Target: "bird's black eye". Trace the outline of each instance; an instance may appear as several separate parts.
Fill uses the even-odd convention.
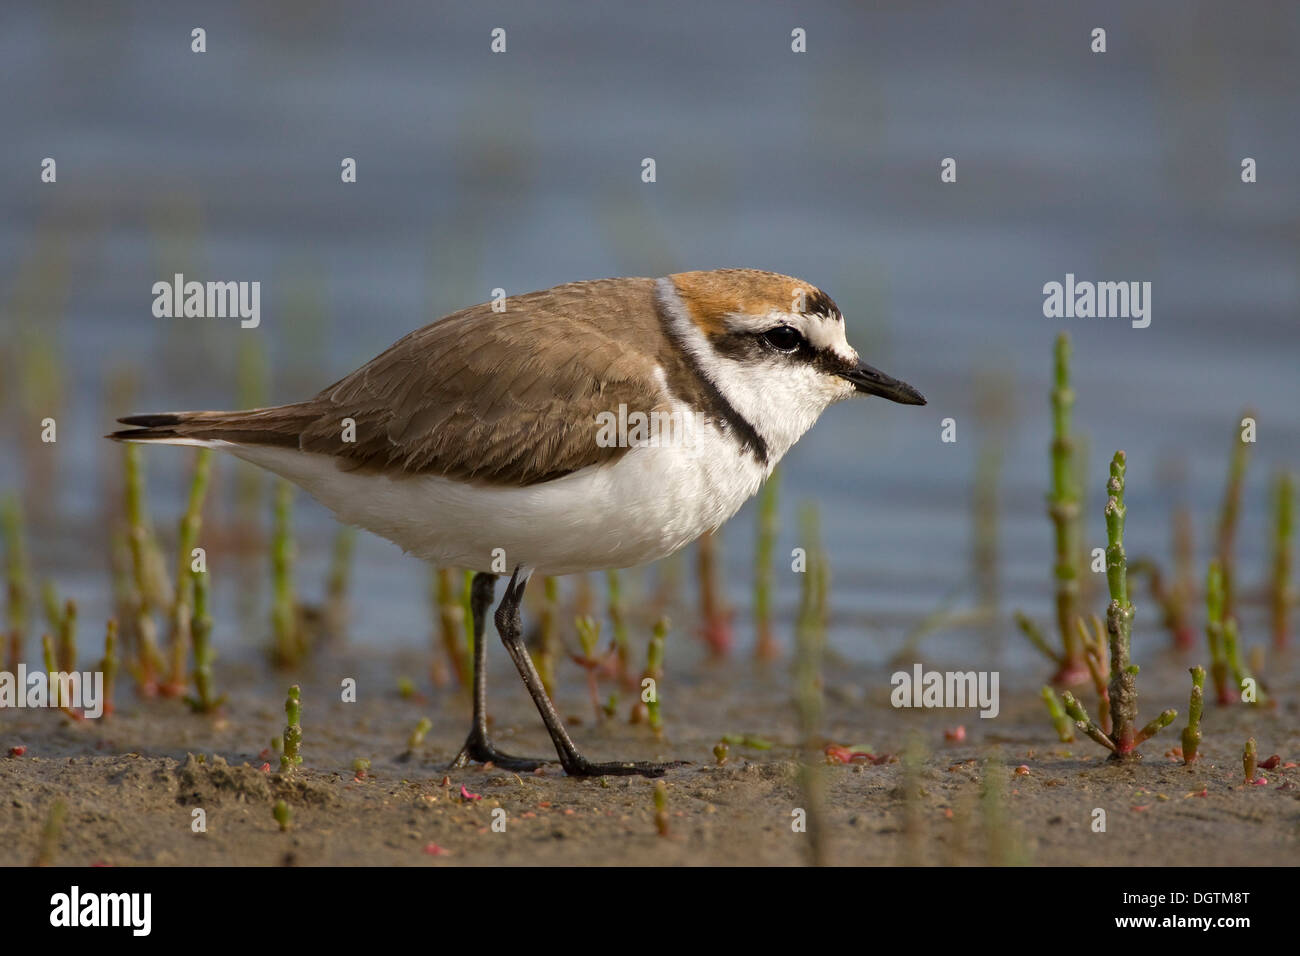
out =
[[[803,336],[795,329],[789,326],[781,325],[763,332],[760,337],[770,347],[784,353],[791,353],[797,351],[804,341]]]

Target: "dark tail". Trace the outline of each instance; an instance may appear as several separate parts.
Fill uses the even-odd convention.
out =
[[[308,403],[240,411],[185,411],[127,416],[118,419],[119,423],[133,427],[110,433],[104,437],[119,441],[170,443],[186,444],[219,441],[241,444],[278,445],[297,448],[303,430],[317,417]]]

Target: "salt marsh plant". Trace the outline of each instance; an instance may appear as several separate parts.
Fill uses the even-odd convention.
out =
[[[731,624],[732,610],[727,606],[720,580],[720,567],[721,563],[719,538],[715,532],[706,532],[697,539],[696,546],[698,592],[700,601],[701,633],[712,656],[719,658],[727,655],[731,645]]]
[[[349,526],[340,526],[335,534],[331,551],[331,561],[326,584],[324,616],[327,633],[333,638],[345,637],[348,627],[350,582],[356,538],[356,530]]]
[[[821,542],[819,518],[815,506],[806,504],[801,513],[801,532],[807,557],[806,569],[801,580],[801,601],[796,625],[794,670],[795,702],[801,741],[798,781],[804,805],[811,863],[820,865],[826,862],[825,832],[823,826],[824,798],[824,769],[817,757],[821,749],[820,737],[823,718],[822,667],[825,639],[826,609],[829,575]]]
[[[657,833],[662,837],[666,837],[670,835],[667,791],[666,784],[663,780],[655,780],[653,791],[654,816]]]
[[[899,788],[901,792],[901,825],[902,837],[899,850],[899,866],[922,866],[925,841],[924,809],[922,805],[923,774],[926,751],[920,736],[914,731],[909,734],[900,759],[901,769]]]
[[[1065,743],[1074,742],[1074,726],[1072,720],[1065,711],[1061,702],[1054,690],[1049,686],[1043,686],[1042,695],[1060,742]]]
[[[1228,683],[1228,664],[1224,643],[1224,587],[1222,571],[1218,561],[1211,561],[1207,570],[1206,593],[1207,614],[1206,633],[1211,666],[1210,672],[1218,704],[1223,705],[1231,703],[1232,699]]]
[[[110,531],[110,551],[109,560],[110,568],[113,615],[121,624],[127,668],[131,668],[130,656],[132,649],[133,628],[135,615],[134,604],[135,589],[131,550],[128,539],[128,533],[123,525]]]
[[[555,686],[555,667],[560,641],[558,630],[559,612],[559,582],[554,576],[545,576],[542,582],[542,609],[539,618],[539,635],[537,661],[537,668],[544,687],[548,694],[553,694]]]
[[[178,539],[174,587],[169,585],[158,541],[149,523],[141,449],[136,443],[124,446],[126,533],[129,567],[121,567],[114,580],[115,601],[127,624],[128,665],[142,694],[182,695],[187,685],[186,664],[192,643],[195,623],[195,576],[200,573],[197,554],[203,507],[211,474],[211,451],[203,448],[196,455],[185,510],[178,523]],[[168,653],[164,656],[159,646],[156,616],[165,616],[169,624]]]
[[[1110,598],[1106,619],[1109,648],[1111,680],[1108,689],[1114,730],[1108,732],[1091,719],[1081,704],[1068,692],[1063,695],[1065,709],[1081,731],[1110,751],[1112,760],[1128,760],[1141,759],[1136,747],[1173,722],[1178,713],[1170,708],[1139,729],[1137,722],[1137,666],[1130,663],[1131,629],[1135,609],[1128,597],[1127,562],[1123,539],[1126,515],[1125,486],[1126,458],[1124,452],[1118,451],[1112,460],[1107,487],[1108,498],[1105,510],[1108,546],[1106,550],[1106,575]]]
[[[611,626],[615,654],[614,659],[616,670],[616,675],[620,682],[625,683],[629,681],[630,652],[625,607],[620,576],[617,570],[611,569],[606,572],[608,611]]]
[[[1030,852],[1022,833],[1016,825],[1014,815],[1009,805],[1006,782],[1007,774],[999,752],[994,752],[986,758],[981,769],[979,805],[987,863],[994,866],[1008,866],[1025,865],[1030,862]]]
[[[1236,618],[1228,613],[1227,578],[1218,560],[1212,560],[1207,571],[1206,594],[1207,615],[1206,634],[1211,663],[1210,674],[1215,687],[1216,701],[1222,706],[1231,704],[1240,697],[1247,681],[1254,682],[1241,659]],[[1252,702],[1263,701],[1263,692],[1257,686]]]
[[[1105,733],[1109,734],[1112,730],[1110,695],[1109,685],[1110,665],[1109,640],[1101,620],[1093,613],[1090,617],[1091,631],[1084,623],[1083,618],[1076,619],[1081,643],[1084,649],[1085,661],[1097,695],[1098,703],[1098,724]]]
[[[51,706],[55,706],[63,713],[74,720],[80,721],[84,719],[84,714],[77,711],[71,706],[71,701],[64,698],[63,693],[63,685],[59,681],[51,679],[49,689],[49,702]],[[56,657],[53,639],[49,633],[45,633],[42,637],[42,647],[44,667],[48,674],[53,675],[60,670]]]
[[[773,561],[777,535],[779,530],[779,497],[780,471],[775,468],[760,490],[758,506],[758,530],[755,554],[754,607],[754,621],[756,632],[755,656],[760,660],[770,660],[779,655],[779,649],[774,636],[772,622],[772,599],[774,584],[774,572]]]
[[[434,590],[437,607],[439,640],[459,686],[468,687],[471,679],[470,668],[470,655],[466,653],[463,641],[464,621],[464,610],[456,594],[453,568],[439,567],[434,572]]]
[[[428,717],[423,717],[418,721],[416,726],[408,737],[407,744],[407,751],[412,752],[418,748],[423,742],[428,733],[432,728],[432,722]]]
[[[21,508],[16,497],[8,496],[0,509],[0,521],[2,525],[6,557],[7,623],[9,664],[8,669],[13,674],[24,655],[24,648],[29,621],[29,606],[31,587],[24,538]]]
[[[1236,602],[1235,586],[1236,580],[1234,547],[1244,483],[1245,474],[1252,442],[1246,439],[1247,422],[1254,422],[1253,413],[1248,410],[1241,417],[1241,427],[1234,431],[1233,450],[1218,523],[1215,552],[1222,576],[1222,594],[1223,614],[1225,618],[1234,618]]]
[[[646,667],[642,680],[642,696],[650,698],[644,701],[649,726],[657,737],[662,733],[662,716],[658,689],[664,677],[663,667],[666,635],[670,625],[668,618],[660,617],[653,627],[648,649]],[[653,692],[647,695],[644,691],[653,687]],[[646,685],[647,679],[653,683]]]
[[[1240,693],[1241,698],[1251,703],[1264,702],[1264,691],[1248,670],[1242,660],[1236,617],[1225,617],[1223,624],[1223,645],[1229,673],[1235,686]],[[1246,689],[1248,684],[1253,685],[1253,690],[1249,692]]]
[[[605,713],[599,701],[599,694],[597,682],[597,672],[615,652],[612,648],[610,653],[605,655],[597,654],[601,627],[600,622],[588,616],[582,616],[574,619],[582,654],[570,654],[571,659],[584,670],[590,696],[597,721],[602,720]]]
[[[1201,740],[1200,722],[1203,706],[1203,694],[1205,671],[1201,666],[1190,668],[1193,686],[1190,693],[1188,715],[1188,724],[1182,733],[1182,749],[1184,764],[1190,764],[1198,759]]]
[[[301,717],[301,693],[299,685],[294,684],[289,689],[285,705],[287,724],[283,737],[283,751],[280,758],[280,771],[285,772],[293,772],[302,762],[300,747],[303,737],[300,721]]]
[[[1186,650],[1195,645],[1195,631],[1191,606],[1196,595],[1194,534],[1193,530],[1194,524],[1191,508],[1184,503],[1176,509],[1173,516],[1173,541],[1174,579],[1168,590],[1169,598],[1166,608],[1166,623],[1173,633],[1176,648]]]
[[[1051,682],[1062,687],[1087,680],[1087,669],[1082,648],[1078,642],[1075,622],[1078,616],[1080,585],[1080,499],[1076,478],[1076,442],[1071,430],[1071,419],[1074,400],[1069,367],[1070,344],[1068,336],[1062,334],[1056,339],[1054,355],[1054,384],[1051,394],[1053,436],[1050,448],[1051,470],[1051,487],[1048,499],[1048,513],[1054,528],[1055,560],[1053,571],[1056,587],[1056,619],[1060,648],[1051,647],[1038,626],[1022,612],[1016,615],[1017,624],[1032,644],[1057,665]]]
[[[816,505],[808,504],[801,510],[800,523],[806,546],[807,563],[805,572],[801,577],[801,594],[796,626],[821,635],[818,641],[823,641],[829,617],[829,598],[831,575],[828,556],[821,544],[820,520]]]
[[[1245,783],[1249,785],[1255,783],[1258,777],[1257,756],[1257,746],[1255,738],[1251,737],[1247,739],[1243,753],[1243,767]]]
[[[20,414],[23,421],[39,422],[48,417],[61,423],[68,393],[63,357],[58,345],[59,335],[57,323],[62,316],[62,302],[31,302],[18,306],[37,310],[24,316],[16,338],[18,351],[16,373]],[[54,447],[39,440],[37,429],[21,428],[10,442],[11,450],[22,450],[23,484],[26,510],[39,525],[47,525],[53,514],[57,473],[58,456],[50,454]],[[68,285],[61,282],[62,289],[52,294],[62,296]]]
[[[212,713],[220,707],[227,698],[223,695],[214,699],[212,665],[215,656],[210,640],[213,622],[208,610],[209,581],[208,572],[196,572],[193,577],[193,608],[191,628],[194,664],[192,675],[195,692],[193,696],[187,696],[184,701],[197,713]]]
[[[1274,531],[1272,565],[1270,589],[1271,628],[1274,647],[1280,651],[1288,645],[1291,611],[1295,601],[1295,593],[1291,579],[1293,539],[1294,535],[1294,479],[1290,473],[1284,471],[1279,473],[1275,481],[1274,494]]]
[[[60,798],[53,801],[42,830],[34,865],[40,867],[53,865],[55,855],[62,837],[67,814],[67,806],[65,800]]]
[[[147,519],[142,454],[139,444],[129,443],[124,446],[126,519],[131,571],[126,599],[130,627],[132,655],[130,666],[138,688],[146,697],[157,693],[159,677],[164,674],[166,665],[159,648],[155,614],[165,603],[166,588],[160,565],[158,548]]]
[[[159,690],[168,697],[182,693],[186,683],[184,670],[192,639],[191,633],[194,603],[194,551],[197,547],[202,523],[202,511],[211,473],[211,449],[203,448],[196,452],[186,509],[179,522],[175,588],[171,606],[169,643],[170,659],[170,674]]]
[[[120,665],[117,646],[118,638],[118,625],[116,619],[110,618],[106,625],[104,656],[101,661],[99,667],[104,676],[104,695],[103,712],[105,716],[111,714],[115,708],[113,703],[115,682]]]
[[[462,570],[461,577],[460,601],[462,610],[461,618],[462,624],[462,638],[465,651],[471,659],[475,651],[475,640],[472,607],[472,600],[474,572],[470,570]],[[464,686],[468,687],[468,683]]]
[[[61,627],[63,608],[59,600],[56,585],[52,580],[45,580],[41,587],[40,598],[48,628],[52,632],[57,633]]]
[[[61,670],[70,672],[76,669],[77,657],[76,635],[77,623],[77,603],[70,598],[65,601],[63,613],[59,618],[57,624],[58,641],[57,646],[57,662]]]
[[[305,650],[303,630],[300,625],[298,606],[293,580],[293,567],[296,551],[292,535],[291,519],[294,490],[292,484],[282,479],[276,480],[271,556],[273,590],[271,619],[273,636],[272,657],[277,666],[290,667],[301,659]]]

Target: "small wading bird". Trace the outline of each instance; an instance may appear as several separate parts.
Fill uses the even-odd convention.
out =
[[[369,363],[305,402],[243,411],[187,411],[126,417],[114,440],[217,447],[299,484],[346,522],[379,534],[424,560],[473,570],[471,603],[474,637],[473,727],[453,766],[479,761],[526,772],[544,762],[507,755],[492,746],[486,724],[485,615],[495,596],[494,552],[515,568],[494,618],[497,628],[569,775],[662,774],[668,765],[636,762],[592,763],[577,750],[547,694],[522,639],[520,601],[529,578],[633,566],[665,557],[727,520],[754,494],[786,452],[829,405],[859,393],[919,406],[926,401],[916,389],[865,364],[846,340],[843,317],[831,298],[805,281],[759,270],[732,269],[571,283],[509,299],[503,313],[486,304],[463,309],[408,335]],[[599,441],[601,428],[620,410],[695,422],[686,441]]]

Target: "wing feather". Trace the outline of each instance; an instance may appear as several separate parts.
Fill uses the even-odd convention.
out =
[[[618,406],[649,412],[668,407],[654,371],[664,343],[653,311],[652,280],[624,280],[616,285],[603,281],[573,284],[508,300],[508,312],[495,314],[487,304],[461,311],[408,335],[370,363],[326,389],[307,404],[313,411],[300,436],[300,448],[337,456],[346,468],[440,475],[485,483],[531,484],[615,459],[627,450],[597,445],[598,412],[617,412]],[[355,442],[342,441],[344,418],[355,420]],[[627,343],[641,341],[644,348],[630,348]]]

